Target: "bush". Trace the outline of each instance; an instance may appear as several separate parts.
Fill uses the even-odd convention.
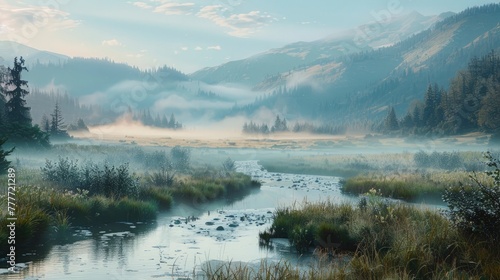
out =
[[[424,151],[420,151],[414,154],[414,161],[417,166],[421,168],[436,168],[449,170],[453,170],[458,169],[463,167],[464,163],[458,152],[438,152],[434,151],[432,154],[428,154]]]
[[[45,167],[41,168],[44,178],[44,179],[64,185],[69,188],[76,189],[80,184],[80,176],[78,165],[76,159],[75,161],[65,158],[59,157],[58,161],[54,163],[50,160],[46,160]]]
[[[446,190],[443,199],[448,205],[449,209],[447,212],[452,222],[463,232],[474,235],[487,240],[496,242],[500,241],[500,160],[494,159],[491,153],[487,152],[484,157],[488,160],[486,164],[494,170],[485,172],[493,178],[494,182],[493,186],[488,186],[478,180],[475,174],[470,178],[474,181],[475,186],[465,186],[462,184],[457,187],[453,187]]]
[[[170,173],[169,171],[165,169],[161,169],[160,171],[155,172],[151,175],[149,176],[152,183],[156,186],[162,186],[171,187],[175,182],[175,175],[174,173]]]
[[[290,242],[295,248],[299,254],[308,253],[309,249],[313,244],[315,233],[315,229],[313,225],[301,226],[303,225],[296,225],[291,232],[289,238]]]
[[[169,157],[163,152],[158,151],[154,151],[153,153],[148,154],[144,154],[142,161],[144,162],[144,166],[149,169],[164,170],[170,170],[174,167]]]
[[[183,148],[179,146],[173,147],[170,153],[171,156],[174,169],[175,169],[179,171],[185,171],[189,169],[190,161],[190,150],[187,148]]]
[[[127,196],[134,197],[138,197],[138,179],[130,175],[128,164],[123,164],[117,167],[106,164],[102,168],[91,162],[82,167],[78,165],[76,161],[60,157],[56,164],[47,159],[45,166],[41,168],[44,178],[48,180],[62,185],[66,188],[73,190],[84,189],[89,191],[91,195],[103,195],[107,197],[118,198]]]
[[[148,188],[142,188],[140,194],[140,198],[146,200],[151,200],[157,203],[160,208],[163,209],[169,209],[173,203],[173,199],[171,191],[165,188],[157,187],[150,187]]]
[[[223,170],[226,172],[232,172],[236,170],[235,161],[228,157],[222,164]]]

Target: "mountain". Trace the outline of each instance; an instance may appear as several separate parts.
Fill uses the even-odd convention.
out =
[[[319,40],[311,42],[297,42],[253,56],[249,58],[236,61],[232,61],[216,67],[205,68],[191,74],[191,78],[209,83],[241,83],[252,86],[270,76],[298,68],[320,59],[331,59],[355,53],[364,52],[394,44],[414,34],[429,28],[439,21],[451,15],[447,13],[436,16],[424,16],[416,12],[410,14],[396,17],[387,22],[373,22],[348,31],[342,34],[338,34]]]
[[[447,18],[428,29],[394,45],[367,52],[359,53],[337,58],[328,58],[315,61],[297,69],[272,76],[256,86],[255,89],[276,93],[285,87],[289,89],[286,94],[273,94],[243,109],[249,114],[263,106],[291,115],[316,118],[320,117],[326,120],[337,119],[367,118],[380,117],[385,113],[387,106],[394,106],[398,114],[405,113],[413,100],[422,98],[428,85],[435,82],[442,87],[446,87],[459,70],[464,69],[472,57],[485,55],[493,50],[500,51],[500,4],[492,4],[468,9],[458,14]]]
[[[67,56],[47,51],[43,51],[32,48],[25,45],[10,41],[0,41],[0,65],[9,65],[13,64],[14,57],[23,57],[29,66],[33,64],[38,63],[44,64],[51,63],[57,64],[62,63],[68,60],[70,58]]]
[[[178,81],[186,80],[187,76],[180,72],[170,67],[161,67],[158,69],[148,71],[144,71],[126,64],[113,62],[107,59],[85,58],[71,58],[62,63],[51,63],[47,64],[37,63],[31,66],[24,77],[29,81],[31,86],[41,88],[47,88],[47,87],[63,89],[73,96],[78,97],[105,91],[112,87],[125,82],[140,84],[141,83],[155,83],[155,86],[167,86]]]

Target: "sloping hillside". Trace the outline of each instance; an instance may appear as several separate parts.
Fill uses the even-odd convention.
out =
[[[342,34],[338,34],[319,40],[311,42],[298,42],[287,45],[281,48],[273,49],[246,59],[231,62],[215,67],[206,68],[191,74],[191,78],[210,83],[238,83],[252,86],[271,76],[307,65],[319,59],[331,59],[355,53],[370,51],[385,46],[392,45],[430,27],[440,20],[450,15],[449,13],[436,16],[425,16],[414,12],[410,14],[393,18],[390,22],[386,23],[380,29],[380,23],[375,22],[361,26],[354,30],[350,30]],[[369,32],[369,36],[365,36],[361,42],[357,37],[360,33],[364,34]]]
[[[292,89],[288,95],[272,96],[253,105],[255,109],[265,105],[287,113],[309,116],[307,111],[316,111],[321,107],[321,116],[326,119],[333,117],[346,119],[379,116],[386,106],[394,106],[398,112],[405,112],[414,99],[422,97],[429,83],[437,83],[444,88],[459,70],[465,68],[472,57],[485,55],[493,49],[500,49],[500,4],[494,4],[470,9],[457,15],[450,17],[428,30],[411,37],[393,46],[369,52],[360,53],[343,57],[318,60],[299,69],[273,76],[254,88],[271,92],[281,87]],[[291,106],[297,92],[311,98],[303,100],[300,107]]]

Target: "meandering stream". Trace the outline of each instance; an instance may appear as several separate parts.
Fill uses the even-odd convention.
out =
[[[90,229],[79,229],[74,232],[83,239],[69,244],[53,246],[42,259],[33,254],[33,261],[20,264],[20,273],[0,276],[9,279],[153,279],[177,279],[191,276],[209,261],[220,261],[243,262],[258,265],[262,259],[275,260],[286,259],[294,263],[306,262],[308,258],[300,258],[289,246],[287,240],[276,240],[274,248],[269,249],[259,246],[258,233],[269,227],[272,221],[273,212],[276,207],[311,201],[315,201],[329,199],[336,202],[355,201],[356,198],[343,195],[339,189],[339,177],[334,177],[273,173],[267,172],[255,161],[237,161],[237,170],[249,175],[262,182],[262,187],[240,200],[231,202],[217,202],[193,206],[177,205],[170,211],[160,213],[155,222],[133,223],[118,223]]]

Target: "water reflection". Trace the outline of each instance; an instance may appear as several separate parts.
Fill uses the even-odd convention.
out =
[[[285,258],[293,263],[305,262],[310,256],[299,256],[290,247],[287,240],[273,240],[272,248],[264,248],[259,245],[258,233],[270,226],[274,209],[279,206],[289,205],[295,202],[324,200],[329,197],[334,202],[353,201],[357,199],[342,195],[338,186],[339,178],[333,177],[270,173],[263,171],[256,161],[238,162],[239,170],[263,182],[262,189],[236,195],[227,200],[222,200],[207,204],[178,204],[170,211],[161,213],[154,223],[117,223],[89,229],[80,233],[89,237],[71,244],[54,246],[43,260],[34,260],[27,270],[18,275],[9,275],[7,279],[22,279],[26,277],[36,279],[133,279],[190,277],[210,261],[238,261],[258,265],[262,259],[275,260]]]

